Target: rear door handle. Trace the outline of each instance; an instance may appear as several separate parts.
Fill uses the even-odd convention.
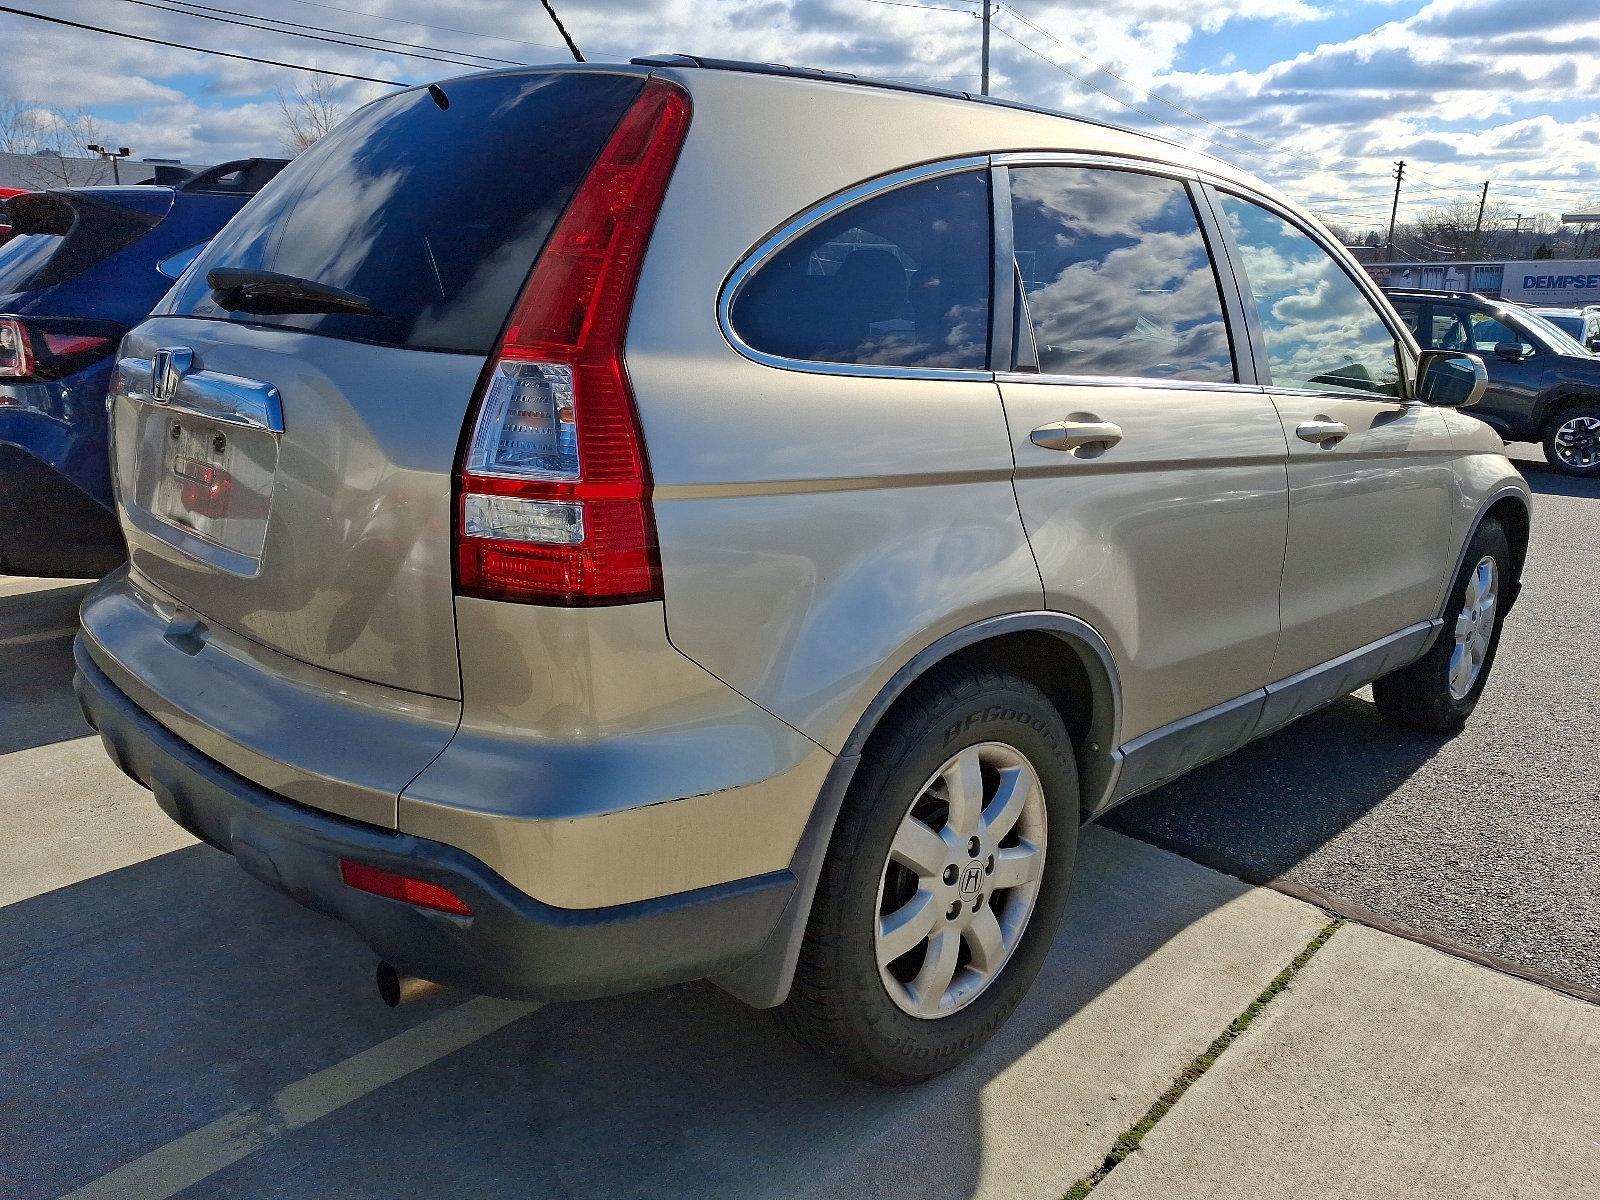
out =
[[[1107,449],[1121,441],[1123,434],[1119,426],[1111,422],[1091,421],[1062,421],[1041,426],[1031,432],[1030,441],[1043,448],[1065,451],[1072,451],[1096,445],[1102,450]]]
[[[1296,436],[1304,441],[1321,445],[1326,449],[1345,439],[1350,431],[1348,426],[1341,422],[1323,419],[1302,422],[1296,429]]]

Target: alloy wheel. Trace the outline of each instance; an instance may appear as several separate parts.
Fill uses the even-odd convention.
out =
[[[1046,849],[1047,821],[1043,790],[1037,773],[1022,752],[1001,742],[985,742],[960,750],[924,783],[897,829],[880,881],[875,919],[875,952],[881,980],[897,1007],[924,1020],[943,1017],[972,1003],[1000,973],[1022,937],[1041,887]]]
[[[1471,691],[1481,673],[1487,657],[1495,626],[1498,591],[1498,574],[1495,559],[1486,555],[1479,562],[1468,579],[1463,608],[1456,619],[1454,633],[1454,649],[1450,658],[1448,679],[1451,696],[1458,701],[1463,700]]]
[[[1566,421],[1558,428],[1552,440],[1555,453],[1564,465],[1575,468],[1590,468],[1600,465],[1600,418],[1589,416],[1577,416]]]

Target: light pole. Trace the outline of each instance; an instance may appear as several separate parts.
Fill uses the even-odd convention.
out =
[[[113,169],[114,183],[120,184],[119,160],[129,157],[134,152],[131,148],[124,146],[115,149],[97,144],[88,144],[85,148],[111,162]]]

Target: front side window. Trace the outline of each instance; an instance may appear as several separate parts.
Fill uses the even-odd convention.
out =
[[[1471,324],[1470,345],[1464,348],[1483,353],[1493,353],[1497,345],[1508,343],[1527,346],[1527,339],[1503,322],[1488,314],[1475,312],[1470,317]]]
[[[787,243],[751,273],[734,296],[729,321],[740,339],[754,350],[792,360],[886,367],[981,370],[987,368],[991,250],[987,174],[980,170],[946,175],[906,185],[875,195],[817,223]]]
[[[1031,331],[1040,373],[1084,376],[1137,377],[1233,383],[1236,377],[1217,279],[1195,209],[1182,181],[1126,171],[1073,166],[1012,167],[1010,174],[1016,266],[1025,302],[1024,338]]]
[[[1224,192],[1220,203],[1239,247],[1264,336],[1266,355],[1273,387],[1395,396],[1404,395],[1398,342],[1369,300],[1335,259],[1301,230],[1264,208]]]

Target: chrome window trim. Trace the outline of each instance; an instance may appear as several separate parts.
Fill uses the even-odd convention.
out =
[[[1065,374],[1045,374],[1013,371],[997,373],[996,380],[1002,383],[1036,383],[1077,386],[1173,390],[1201,390],[1219,392],[1261,394],[1272,390],[1262,385],[1237,381],[1223,382],[1176,379],[1167,377],[1119,376],[1084,376]]]
[[[792,217],[745,255],[725,280],[719,293],[717,311],[719,327],[728,344],[742,356],[761,365],[813,374],[919,380],[994,381],[994,371],[984,369],[907,367],[823,362],[771,354],[752,347],[735,331],[730,311],[744,282],[774,255],[818,223],[862,201],[905,186],[941,176],[975,170],[988,171],[991,160],[987,154],[943,160],[897,171],[854,185]]]
[[[1108,152],[1062,151],[1039,150],[996,153],[990,156],[994,165],[1012,167],[1039,166],[1081,166],[1125,170],[1139,173],[1152,174],[1185,181],[1198,181],[1202,174],[1195,169],[1157,159]]]

